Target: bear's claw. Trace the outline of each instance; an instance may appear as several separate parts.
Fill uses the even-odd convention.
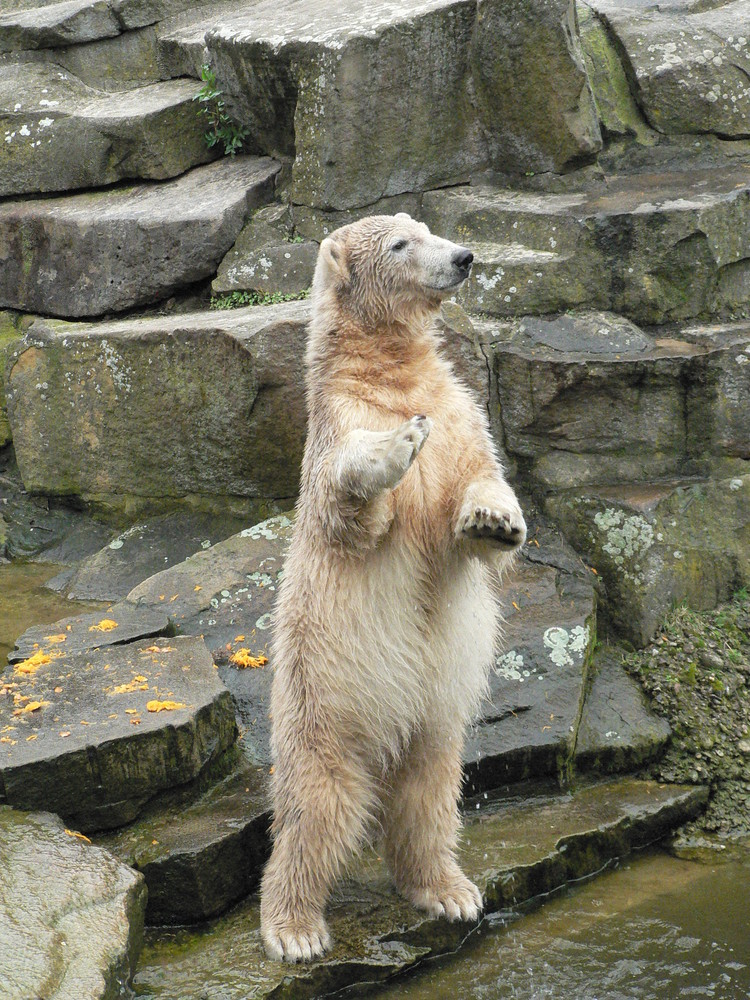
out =
[[[264,929],[262,933],[263,942],[269,957],[277,961],[284,961],[291,963],[311,961],[320,957],[332,947],[332,941],[327,928],[323,922],[320,927],[303,930],[299,927],[291,928],[280,927],[269,930]]]
[[[521,515],[512,513],[493,510],[487,507],[476,507],[463,517],[458,527],[458,534],[470,539],[482,539],[489,540],[502,547],[510,549],[518,548],[524,543],[526,535],[526,527]]]
[[[439,885],[412,890],[405,895],[416,907],[426,910],[432,917],[444,917],[453,922],[458,920],[469,921],[477,920],[483,909],[483,900],[478,887],[465,876],[461,875],[447,880]]]

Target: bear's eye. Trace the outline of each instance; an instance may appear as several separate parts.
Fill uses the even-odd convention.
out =
[[[405,239],[401,239],[394,243],[390,248],[392,252],[398,252],[406,248],[409,242]]]

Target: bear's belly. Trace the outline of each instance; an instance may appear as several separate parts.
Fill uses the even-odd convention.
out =
[[[384,752],[396,754],[418,728],[440,726],[442,730],[455,732],[466,724],[477,709],[486,686],[488,669],[492,663],[498,623],[498,611],[487,569],[476,560],[457,555],[447,559],[436,579],[408,550],[387,543],[344,576],[335,573],[336,588],[323,597],[326,649],[325,663],[308,661],[304,666],[309,679],[317,675],[325,703],[341,726]]]

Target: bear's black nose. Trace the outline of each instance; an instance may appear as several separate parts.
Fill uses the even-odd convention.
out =
[[[474,259],[473,253],[465,249],[462,249],[454,256],[453,261],[454,265],[461,270],[468,271]]]

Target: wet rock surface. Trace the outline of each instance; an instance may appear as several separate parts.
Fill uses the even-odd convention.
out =
[[[25,813],[0,805],[0,981],[3,997],[9,1000],[43,997],[47,1000],[117,1000],[124,995],[142,945],[146,891],[142,877],[102,849],[92,846],[50,813]]]
[[[145,640],[69,654],[62,653],[66,632],[48,639],[50,654],[37,653],[5,672],[0,710],[0,778],[4,800],[11,805],[27,809],[45,808],[58,812],[70,823],[86,831],[116,827],[132,820],[147,801],[159,792],[194,780],[208,762],[217,758],[233,744],[236,734],[232,700],[217,676],[208,651],[199,638]],[[98,630],[108,632],[110,619],[102,618]]]
[[[237,1000],[242,997],[279,995],[280,990],[302,998],[324,995],[344,986],[381,981],[430,956],[454,951],[473,929],[472,925],[430,920],[397,897],[384,869],[370,854],[358,864],[351,879],[342,885],[328,910],[335,947],[326,960],[296,968],[267,960],[260,944],[257,903],[250,901],[194,936],[187,930],[152,933],[134,982],[138,996],[153,998]],[[466,871],[483,888],[488,913],[511,908],[562,885],[571,878],[591,874],[609,859],[660,837],[676,823],[701,809],[706,797],[705,789],[661,786],[654,783],[627,780],[581,789],[573,795],[533,795],[523,802],[497,803],[467,824],[460,856]],[[231,941],[232,963],[225,961]]]
[[[96,842],[143,874],[148,888],[147,922],[156,925],[193,923],[217,916],[257,887],[270,846],[268,831],[271,819],[267,782],[268,768],[255,765],[240,753],[231,772],[191,801],[153,807],[121,831],[96,838]]]

